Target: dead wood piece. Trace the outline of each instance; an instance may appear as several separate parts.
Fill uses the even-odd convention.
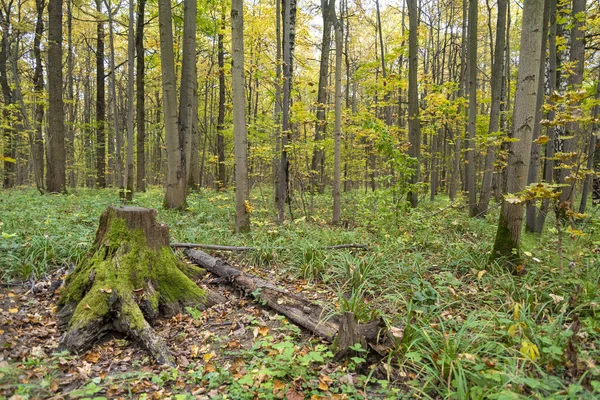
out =
[[[289,250],[292,248],[286,247],[274,247],[260,248],[245,246],[235,246],[219,245],[207,244],[185,243],[171,243],[170,246],[174,248],[182,248],[187,249],[202,248],[210,250],[227,251],[257,251],[262,249],[275,250]],[[362,244],[339,244],[341,245],[335,245],[322,247],[323,250],[354,249],[363,250],[368,250],[369,246]]]
[[[263,302],[272,309],[285,316],[291,321],[331,343],[333,342],[340,329],[342,319],[337,315],[329,316],[324,307],[313,303],[299,295],[293,294],[253,275],[237,270],[224,261],[199,250],[187,250],[186,253],[190,260],[214,274],[249,292],[254,293],[259,301]],[[365,324],[357,324],[358,335],[370,343],[374,343],[387,336],[381,333],[385,331],[385,324],[380,318]]]

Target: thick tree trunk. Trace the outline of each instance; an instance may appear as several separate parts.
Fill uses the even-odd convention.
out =
[[[66,279],[65,288],[58,304],[59,327],[66,330],[61,339],[61,345],[74,352],[84,351],[90,348],[108,332],[115,331],[123,333],[141,343],[159,363],[174,363],[166,344],[160,337],[156,336],[150,324],[160,316],[170,316],[181,312],[187,306],[203,309],[222,301],[221,296],[200,288],[185,275],[192,271],[173,254],[169,247],[169,231],[167,226],[156,222],[156,210],[135,207],[109,207],[102,215],[94,244],[91,250],[92,255],[84,260]]]
[[[232,93],[234,124],[235,181],[236,207],[235,232],[246,232],[250,231],[250,214],[249,191],[248,170],[246,117],[244,103],[245,98],[244,71],[244,49],[243,0],[232,0],[231,18],[232,28]]]
[[[72,0],[67,0],[67,95],[67,107],[68,123],[66,124],[67,136],[66,146],[67,150],[66,158],[67,162],[68,184],[72,188],[76,187],[77,183],[75,177],[75,120],[76,110],[74,102],[75,101],[74,88],[74,55],[73,51],[72,6]]]
[[[509,143],[509,156],[507,168],[507,175],[506,192],[515,196],[525,189],[529,164],[531,155],[531,144],[538,86],[539,74],[539,65],[541,54],[543,15],[544,0],[528,0],[525,4],[523,12],[522,31],[520,49],[517,91],[515,97],[513,124],[513,138],[518,141]],[[519,200],[503,201],[498,228],[491,256],[492,260],[501,259],[516,272],[520,272],[518,268],[520,243],[523,215],[523,205]]]

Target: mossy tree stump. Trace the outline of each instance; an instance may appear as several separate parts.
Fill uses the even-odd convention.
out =
[[[89,256],[67,277],[64,290],[59,302],[58,325],[67,329],[61,339],[61,346],[75,352],[90,349],[96,341],[109,332],[120,332],[142,344],[159,363],[174,363],[166,343],[154,332],[150,324],[160,316],[170,316],[180,312],[188,305],[203,309],[222,301],[221,296],[201,289],[187,276],[191,271],[190,267],[184,264],[174,255],[169,246],[169,227],[156,222],[156,210],[134,207],[111,207],[102,214],[94,243]]]

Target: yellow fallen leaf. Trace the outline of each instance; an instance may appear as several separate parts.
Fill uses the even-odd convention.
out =
[[[269,327],[265,326],[260,326],[262,327],[259,327],[258,331],[262,336],[266,336],[269,331]]]
[[[19,309],[16,307],[14,308],[9,308],[9,313],[14,314],[18,313]]]
[[[478,272],[477,277],[479,279],[481,279],[487,272],[486,270],[482,270]]]
[[[206,353],[208,354],[204,354],[203,359],[205,363],[208,363],[213,357],[214,359],[215,354],[213,353]]]

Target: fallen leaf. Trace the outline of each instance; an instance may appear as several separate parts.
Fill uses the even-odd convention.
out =
[[[90,352],[85,356],[85,360],[93,364],[97,363],[99,360],[101,356],[100,353],[96,352]]]
[[[19,310],[18,307],[14,307],[16,308],[9,308],[9,313],[14,314],[18,313]]]
[[[258,328],[258,331],[262,336],[266,336],[269,331],[269,327],[266,326],[262,326]]]
[[[487,272],[486,270],[482,270],[478,272],[477,277],[479,279],[481,279]]]
[[[304,395],[296,391],[295,389],[291,388],[287,391],[286,395],[286,399],[289,400],[304,400]]]

